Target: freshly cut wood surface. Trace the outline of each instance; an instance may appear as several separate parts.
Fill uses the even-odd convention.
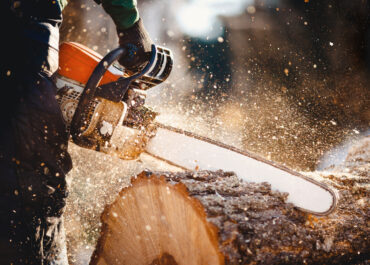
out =
[[[218,248],[217,235],[217,227],[207,221],[205,211],[198,200],[190,197],[184,184],[170,185],[164,177],[153,176],[148,178],[144,172],[132,181],[131,187],[123,190],[117,199],[103,214],[102,221],[104,225],[102,238],[100,239],[95,258],[91,264],[108,265],[121,264],[139,265],[146,264],[195,264],[223,264],[223,258]]]
[[[92,258],[91,265],[137,264],[144,265],[165,264],[169,265],[238,264],[365,264],[369,256],[368,225],[368,211],[365,202],[369,192],[357,193],[349,186],[342,186],[341,180],[328,176],[326,183],[337,186],[340,197],[337,210],[325,217],[318,217],[302,212],[285,202],[287,194],[272,191],[268,183],[245,183],[232,173],[219,171],[213,172],[202,171],[198,172],[144,172],[132,180],[131,186],[122,190],[114,203],[107,208],[102,216],[102,234]],[[368,183],[368,176],[360,180]]]

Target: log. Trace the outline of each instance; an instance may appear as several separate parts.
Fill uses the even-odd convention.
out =
[[[367,223],[368,217],[367,206],[357,208],[350,204],[353,197],[348,195],[339,201],[339,210],[326,217],[318,217],[299,211],[290,204],[285,202],[287,194],[271,191],[269,184],[243,183],[234,173],[218,171],[180,172],[175,173],[146,171],[132,179],[130,186],[122,190],[114,203],[107,207],[102,215],[102,228],[101,235],[91,261],[91,265],[120,264],[157,265],[250,264],[365,264],[369,254],[368,229]],[[328,181],[335,179],[329,177]]]

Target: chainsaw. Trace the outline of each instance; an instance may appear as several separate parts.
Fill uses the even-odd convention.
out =
[[[171,51],[163,47],[153,45],[148,63],[137,74],[127,71],[115,63],[121,56],[125,56],[125,50],[121,48],[114,49],[104,57],[92,50],[80,44],[71,42],[61,43],[59,55],[59,69],[54,78],[57,89],[57,100],[60,105],[65,123],[70,131],[72,141],[82,147],[117,156],[122,159],[136,159],[144,152],[156,158],[186,170],[219,170],[232,171],[245,181],[254,182],[266,182],[270,184],[272,189],[288,193],[287,202],[293,203],[299,210],[318,215],[326,215],[333,211],[336,205],[336,197],[334,192],[324,184],[303,175],[288,168],[254,154],[190,132],[159,123],[155,119],[158,114],[145,105],[146,94],[147,90],[165,81],[172,69],[173,63],[173,56]]]

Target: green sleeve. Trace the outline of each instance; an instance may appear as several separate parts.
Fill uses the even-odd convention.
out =
[[[139,20],[139,13],[137,7],[137,0],[94,0],[96,3],[101,4],[106,12],[110,15],[114,22],[118,30],[124,30],[129,28]],[[67,0],[58,0],[59,3],[62,9],[67,5]]]
[[[105,11],[110,15],[114,22],[118,30],[124,30],[131,27],[135,23],[139,20],[139,13],[137,8],[137,4],[136,0],[100,0]]]

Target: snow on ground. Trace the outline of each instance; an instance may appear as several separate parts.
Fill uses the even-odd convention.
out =
[[[351,193],[357,198],[356,204],[358,208],[365,208],[370,202],[370,134],[370,129],[356,137],[350,138],[340,145],[334,148],[324,155],[322,160],[316,171],[305,174],[319,181],[324,182],[336,190],[338,200],[343,200],[347,193]],[[348,192],[343,192],[345,190]]]
[[[341,144],[331,149],[330,151],[326,152],[320,160],[321,160],[317,166],[317,171],[341,172],[345,172],[353,170],[354,166],[356,168],[359,166],[355,163],[369,162],[370,158],[370,129],[366,131],[350,137]],[[369,167],[369,165],[366,166]]]

